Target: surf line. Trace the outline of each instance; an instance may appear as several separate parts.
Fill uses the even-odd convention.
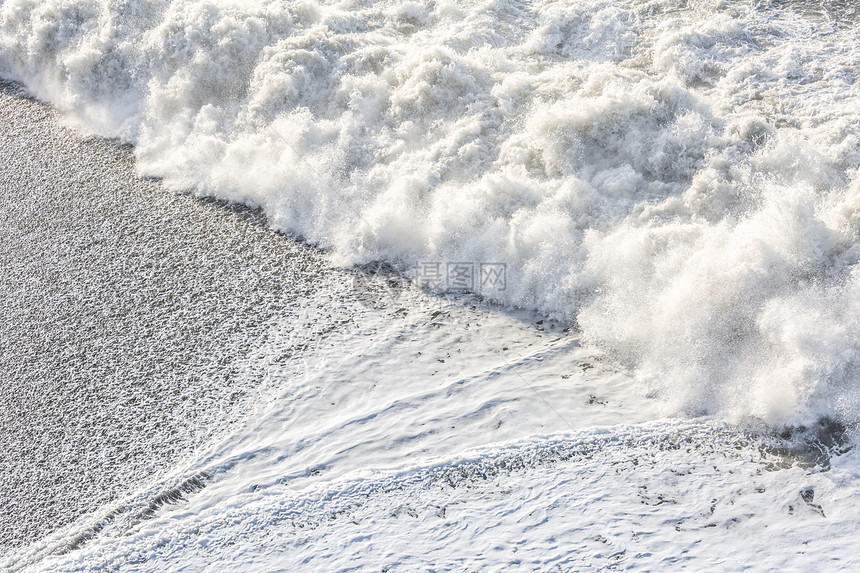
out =
[[[543,402],[547,405],[556,416],[573,431],[577,430],[572,423],[567,419],[523,376],[514,368],[504,355],[485,338],[479,330],[474,331],[477,337],[486,345],[488,349],[501,359],[506,366],[510,367],[510,371],[516,375],[526,386],[531,391]],[[321,183],[325,183],[326,179],[305,156],[296,149],[271,123],[268,129],[291,150],[295,157],[309,169]],[[377,231],[362,215],[357,208],[350,204],[344,205],[354,213],[359,220],[380,240],[381,236]],[[460,329],[465,332],[465,326],[455,325]]]

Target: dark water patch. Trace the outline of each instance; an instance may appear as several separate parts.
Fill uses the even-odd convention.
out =
[[[776,469],[797,465],[805,468],[825,471],[830,469],[832,458],[847,453],[853,449],[854,445],[850,437],[849,428],[842,423],[826,416],[807,426],[801,425],[780,428],[765,435],[762,449],[776,456]]]

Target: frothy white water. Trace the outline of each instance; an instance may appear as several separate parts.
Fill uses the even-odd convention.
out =
[[[680,412],[760,417],[772,422],[797,422],[824,415],[849,423],[860,421],[860,269],[860,27],[849,18],[826,19],[788,5],[778,10],[734,1],[699,0],[516,2],[344,2],[5,0],[0,9],[0,69],[93,130],[134,142],[141,171],[164,178],[170,186],[262,206],[274,225],[330,247],[341,264],[381,259],[506,262],[509,274],[508,302],[577,320],[587,340],[611,350]]]

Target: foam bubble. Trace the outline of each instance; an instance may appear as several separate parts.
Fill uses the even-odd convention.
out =
[[[827,414],[850,424],[860,420],[854,371],[858,360],[855,314],[860,152],[859,30],[851,15],[829,20],[804,9],[757,9],[742,2],[644,2],[568,1],[524,6],[505,0],[470,4],[398,2],[300,2],[7,0],[0,9],[0,69],[99,133],[134,141],[140,171],[163,178],[169,186],[262,206],[273,225],[329,247],[342,265],[373,260],[464,260],[508,263],[509,287],[505,301],[577,320],[588,340],[613,352],[679,412],[753,416],[780,424]]]

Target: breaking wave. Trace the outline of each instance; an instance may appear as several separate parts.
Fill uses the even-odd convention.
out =
[[[262,207],[273,226],[329,247],[340,265],[382,259],[407,264],[420,260],[505,262],[510,277],[505,301],[576,321],[588,342],[606,348],[679,412],[758,417],[773,423],[800,423],[824,415],[850,425],[860,420],[860,25],[847,3],[687,0],[437,1],[5,0],[0,8],[0,70],[92,131],[134,143],[140,172],[162,178],[167,186]]]

